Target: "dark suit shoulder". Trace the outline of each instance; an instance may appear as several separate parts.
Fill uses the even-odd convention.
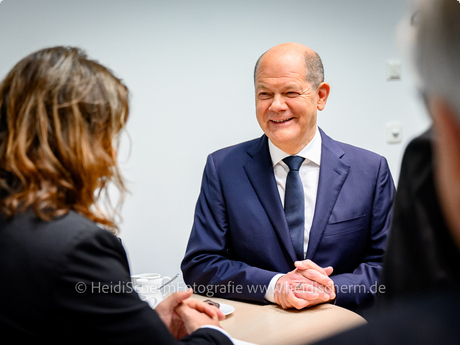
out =
[[[256,151],[262,147],[267,141],[266,137],[262,135],[262,137],[255,139],[250,140],[237,144],[217,150],[211,154],[214,160],[220,161],[228,158],[236,157],[240,158],[242,154],[243,155],[251,154],[254,151]]]
[[[341,147],[347,155],[351,156],[354,158],[358,158],[367,160],[378,161],[379,161],[384,157],[379,154],[370,150],[344,143],[340,142],[337,142]]]
[[[33,211],[26,211],[8,220],[1,219],[0,224],[0,233],[5,240],[3,243],[17,243],[15,247],[15,253],[9,253],[11,257],[16,257],[18,252],[26,253],[34,260],[27,260],[24,258],[16,260],[16,265],[24,265],[24,269],[33,270],[41,270],[45,269],[54,270],[53,264],[59,264],[64,256],[73,251],[78,242],[83,241],[97,243],[107,247],[121,246],[115,236],[106,230],[100,228],[95,223],[83,216],[73,211],[49,221],[44,221],[37,217]],[[10,250],[0,245],[6,258]]]
[[[100,294],[81,294],[76,289],[78,282],[86,282],[129,281],[129,271],[125,252],[116,237],[108,231],[102,229],[85,217],[73,212],[49,221],[44,221],[38,218],[33,211],[25,211],[8,220],[0,219],[0,258],[2,262],[0,274],[6,281],[14,282],[0,287],[2,309],[0,318],[10,320],[9,325],[18,331],[22,329],[35,336],[56,332],[56,337],[85,322],[93,315],[100,316],[92,311],[97,309],[99,299],[104,301],[111,297]],[[79,315],[85,315],[83,320],[75,321]],[[115,305],[114,301],[110,301],[113,312]],[[27,309],[27,316],[22,312]]]
[[[368,165],[373,162],[377,163],[381,161],[384,157],[376,153],[366,149],[339,141],[333,139],[328,136],[320,129],[322,140],[322,145],[323,149],[329,150],[340,158],[346,163],[351,163],[364,164]]]
[[[219,174],[222,173],[226,175],[232,174],[235,170],[235,168],[244,166],[252,157],[262,150],[265,150],[268,155],[268,138],[264,135],[260,138],[251,140],[238,144],[217,150],[208,156],[207,165],[212,165]]]
[[[427,174],[430,174],[433,169],[432,156],[432,145],[433,137],[432,132],[433,131],[429,130],[410,141],[406,148],[403,156],[402,167],[402,173],[410,175],[412,178],[420,175],[422,170]],[[431,177],[425,176],[424,175],[423,180]]]
[[[388,163],[386,158],[376,153],[369,150],[348,144],[342,142],[334,141],[338,147],[342,150],[342,154],[338,154],[338,156],[342,162],[348,165],[354,169],[352,170],[363,172],[361,173],[368,172],[374,174],[378,174],[381,169],[389,170]],[[328,149],[328,147],[323,144],[323,148]]]

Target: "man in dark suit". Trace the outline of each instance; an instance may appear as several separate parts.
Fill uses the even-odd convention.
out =
[[[335,141],[317,127],[317,110],[324,109],[330,90],[329,84],[325,83],[321,59],[313,50],[300,44],[286,43],[274,47],[262,55],[256,65],[254,76],[255,83],[257,120],[265,134],[261,138],[217,151],[209,156],[205,169],[193,227],[182,267],[185,281],[199,293],[215,294],[222,297],[263,302],[272,301],[286,308],[302,308],[333,301],[338,305],[357,310],[371,305],[376,290],[388,233],[394,189],[392,178],[385,158],[365,150]],[[300,167],[291,165],[293,160],[299,160]]]

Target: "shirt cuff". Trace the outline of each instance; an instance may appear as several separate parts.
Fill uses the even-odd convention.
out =
[[[275,303],[274,294],[275,289],[278,279],[284,275],[285,274],[276,274],[271,280],[269,284],[265,295],[265,299],[270,302]]]

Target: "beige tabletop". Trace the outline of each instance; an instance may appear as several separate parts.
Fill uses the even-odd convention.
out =
[[[274,304],[262,305],[218,298],[193,295],[193,297],[201,300],[210,299],[215,302],[232,306],[235,310],[227,316],[226,320],[221,322],[221,326],[234,338],[262,345],[279,344],[287,345],[294,344],[304,344],[311,343],[343,331],[366,323],[365,319],[353,312],[331,304],[323,304],[303,310],[285,310]]]

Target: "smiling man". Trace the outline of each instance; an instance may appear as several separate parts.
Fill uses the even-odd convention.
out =
[[[313,138],[316,133],[316,126],[317,110],[323,110],[326,104],[330,88],[327,83],[322,82],[322,67],[317,67],[321,72],[306,74],[307,65],[321,64],[319,57],[314,51],[299,44],[283,44],[273,48],[259,59],[255,72],[256,104],[257,121],[266,135],[275,146],[293,156],[303,149]]]
[[[394,186],[386,160],[377,154],[333,140],[317,127],[317,110],[324,110],[331,87],[325,82],[321,57],[308,47],[295,43],[285,43],[272,48],[261,56],[256,64],[254,75],[257,119],[265,135],[260,138],[217,151],[208,157],[203,177],[201,192],[197,203],[194,222],[182,268],[185,281],[199,293],[204,291],[225,298],[277,303],[284,308],[305,308],[321,303],[330,302],[354,310],[360,310],[370,306],[377,289],[390,221]]]

